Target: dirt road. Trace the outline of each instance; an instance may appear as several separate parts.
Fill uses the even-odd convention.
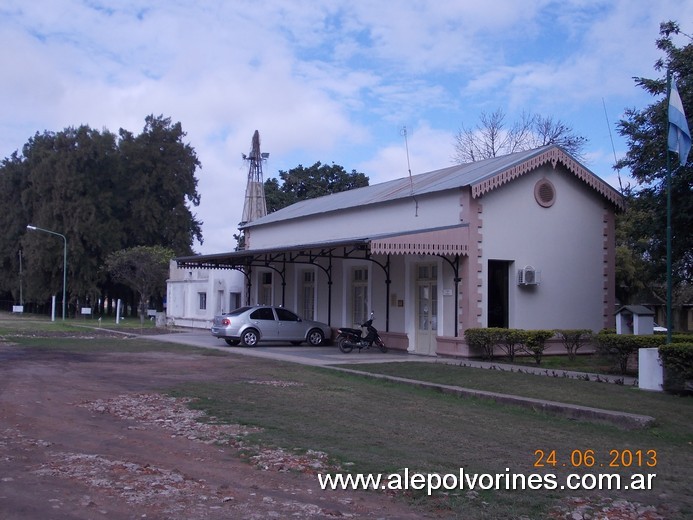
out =
[[[421,518],[421,511],[413,511],[402,501],[378,492],[336,492],[320,490],[315,472],[328,470],[323,453],[309,453],[300,457],[278,450],[264,450],[249,460],[241,458],[244,428],[201,423],[183,401],[163,396],[161,390],[184,381],[228,378],[238,363],[257,361],[163,352],[66,354],[30,351],[0,341],[0,516],[5,519],[49,518],[54,520],[107,518],[111,519],[156,518],[216,519],[239,518]],[[270,381],[258,383],[281,384]]]

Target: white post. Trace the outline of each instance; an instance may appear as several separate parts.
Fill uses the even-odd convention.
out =
[[[56,295],[53,295],[51,299],[52,303],[51,317],[51,321],[55,321],[56,301]]]
[[[120,315],[121,303],[121,299],[118,299],[117,303],[116,312],[116,324],[119,324],[120,322]]]
[[[638,373],[639,388],[647,390],[662,391],[663,381],[663,367],[660,360],[658,348],[641,348],[639,351],[639,375]]]

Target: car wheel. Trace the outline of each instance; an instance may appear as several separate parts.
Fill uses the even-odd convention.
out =
[[[225,342],[230,346],[235,346],[239,344],[240,342],[240,340],[230,339],[225,339]]]
[[[241,342],[244,346],[248,347],[252,347],[256,345],[259,339],[258,332],[253,329],[249,329],[242,333]]]
[[[321,345],[324,339],[324,335],[322,331],[318,329],[312,329],[308,334],[307,338],[308,342],[311,346],[317,346]]]

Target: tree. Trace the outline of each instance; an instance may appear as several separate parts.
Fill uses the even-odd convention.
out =
[[[45,300],[59,288],[62,280],[61,243],[26,234],[26,224],[32,224],[64,234],[68,244],[68,301],[85,303],[104,302],[122,295],[102,267],[106,257],[114,251],[137,246],[161,246],[173,249],[178,255],[191,254],[193,239],[202,240],[200,224],[188,207],[200,204],[195,172],[199,165],[194,149],[183,141],[185,135],[180,124],[163,117],[147,116],[143,133],[136,135],[122,129],[117,133],[94,130],[85,125],[56,132],[37,133],[17,152],[0,162],[0,228],[0,295],[5,299],[18,300],[19,249],[23,250],[26,295],[28,302]]]
[[[639,267],[637,276],[651,295],[664,300],[666,272],[666,199],[668,108],[666,70],[674,74],[690,128],[693,109],[693,42],[677,48],[671,39],[675,35],[682,34],[677,23],[671,21],[660,24],[660,37],[655,44],[666,55],[653,65],[662,75],[657,79],[635,78],[635,83],[657,99],[643,110],[628,109],[623,120],[618,122],[618,132],[627,139],[628,153],[616,164],[616,168],[629,168],[636,185],[629,194],[627,210],[619,220],[619,247],[628,251],[635,267]],[[688,164],[673,170],[671,175],[672,223],[672,270],[674,307],[691,301],[693,270],[693,219],[693,166],[689,155]],[[630,285],[629,280],[621,278],[618,283],[626,288]],[[678,166],[678,158],[674,155],[670,164]]]
[[[300,201],[349,190],[369,185],[369,178],[364,174],[352,170],[349,174],[342,166],[334,164],[330,166],[324,165],[319,161],[307,168],[300,165],[288,171],[278,171],[279,178],[270,178],[265,181],[264,186],[267,211],[271,213]],[[245,237],[242,232],[233,235],[237,242],[236,250],[241,250],[245,248]]]
[[[550,144],[558,144],[578,159],[582,159],[582,151],[587,141],[586,138],[576,135],[570,126],[559,120],[555,120],[549,116],[545,117],[537,114],[528,114],[523,112],[519,120],[510,126],[506,126],[506,115],[500,108],[490,114],[482,112],[479,123],[473,128],[467,128],[463,126],[455,136],[454,148],[455,152],[454,159],[457,163],[463,164],[498,156],[531,149]]]
[[[140,246],[122,250],[110,254],[105,263],[105,268],[116,282],[125,284],[139,295],[139,313],[142,324],[146,316],[149,300],[154,297],[161,297],[165,291],[170,261],[175,255],[171,249],[158,246]]]
[[[136,136],[121,128],[119,135],[123,174],[128,181],[124,186],[130,202],[125,216],[132,245],[164,245],[183,255],[193,254],[191,247],[195,238],[202,243],[201,224],[188,208],[188,203],[198,207],[200,200],[195,173],[200,164],[194,149],[183,141],[185,134],[180,123],[172,124],[170,118],[150,116],[146,117],[144,131]]]
[[[368,186],[369,178],[364,174],[352,170],[350,174],[341,166],[334,163],[330,166],[322,164],[319,161],[307,168],[300,165],[288,171],[279,171],[279,177],[282,182],[281,186],[277,179],[268,179],[265,183],[265,191],[268,213],[272,212],[300,201],[349,190],[360,187]]]

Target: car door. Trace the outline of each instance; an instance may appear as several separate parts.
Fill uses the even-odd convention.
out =
[[[260,307],[251,313],[249,317],[252,326],[260,332],[260,339],[267,340],[273,341],[278,339],[278,323],[275,317],[274,310],[270,307]]]
[[[305,339],[305,325],[295,313],[283,308],[275,308],[278,319],[278,327],[279,331],[277,339],[291,341],[297,341]]]

